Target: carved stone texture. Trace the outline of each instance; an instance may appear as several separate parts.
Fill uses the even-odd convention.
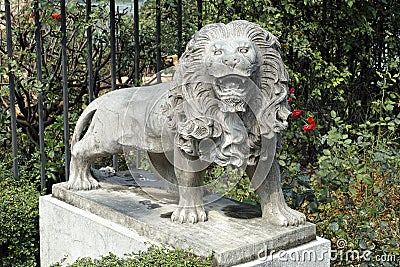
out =
[[[205,170],[212,162],[224,166],[230,165],[245,169],[261,199],[263,220],[272,224],[283,226],[304,224],[306,219],[304,215],[288,207],[284,200],[281,188],[279,167],[276,158],[276,149],[280,140],[280,131],[286,128],[290,111],[286,100],[288,76],[279,51],[280,45],[276,37],[256,24],[240,20],[225,24],[219,23],[206,25],[193,36],[180,60],[173,82],[146,87],[123,89],[108,93],[92,102],[83,113],[77,123],[71,145],[72,154],[70,176],[68,188],[77,190],[98,188],[98,182],[91,176],[90,165],[96,158],[107,155],[121,153],[125,147],[133,147],[147,151],[150,160],[156,172],[170,182],[179,186],[179,205],[170,217],[173,221],[194,223],[207,220],[203,202],[204,189],[203,180]]]

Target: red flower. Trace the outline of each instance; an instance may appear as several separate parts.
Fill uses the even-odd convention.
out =
[[[310,131],[311,131],[315,128],[316,124],[312,117],[308,117],[307,121],[310,122],[310,125],[306,124],[305,126],[304,124],[303,130],[307,132]]]
[[[290,103],[293,102],[293,98],[291,97],[289,97],[287,101]]]
[[[32,12],[29,16],[31,18],[35,18],[35,16]]]
[[[51,15],[52,19],[53,19],[57,21],[60,19],[61,19],[61,15],[57,13],[54,13]]]
[[[294,88],[290,88],[290,93],[293,94],[295,93],[295,89]]]
[[[297,118],[301,116],[303,112],[301,111],[303,110],[294,110],[292,113],[292,117]]]

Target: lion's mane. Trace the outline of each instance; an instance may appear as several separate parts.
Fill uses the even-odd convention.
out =
[[[219,23],[206,25],[192,37],[179,61],[178,67],[174,77],[174,85],[170,90],[166,108],[170,121],[170,125],[177,133],[177,145],[188,154],[216,162],[221,165],[226,165],[230,164],[240,166],[247,164],[253,165],[261,152],[261,136],[270,139],[287,127],[287,118],[290,113],[289,107],[286,99],[288,76],[280,54],[280,45],[276,37],[256,24],[245,21],[234,21],[227,24]],[[242,114],[221,112],[214,94],[212,82],[205,80],[204,56],[207,45],[210,41],[215,39],[236,38],[246,38],[256,45],[258,52],[258,72],[252,79],[262,93],[251,102],[247,104],[249,108]],[[199,143],[207,138],[215,143],[210,156],[208,151],[203,151]]]

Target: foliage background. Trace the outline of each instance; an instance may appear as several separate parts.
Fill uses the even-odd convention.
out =
[[[289,128],[283,135],[283,147],[279,154],[285,195],[292,207],[302,210],[312,222],[317,223],[318,235],[331,239],[334,250],[338,239],[345,239],[349,249],[370,250],[376,255],[387,254],[398,254],[400,249],[400,154],[400,88],[399,84],[400,66],[400,3],[395,0],[258,0],[250,1],[210,0],[204,2],[202,16],[203,24],[214,22],[228,22],[235,19],[246,19],[257,23],[277,36],[281,43],[282,56],[290,74],[291,108],[304,111],[300,118],[291,118]],[[46,172],[49,190],[52,183],[64,180],[61,76],[60,23],[50,15],[60,12],[57,3],[41,2],[41,17],[43,40],[43,83],[38,83],[36,79],[34,29],[32,5],[28,2],[23,5],[13,5],[14,57],[10,63],[16,76],[17,96],[19,161],[22,180],[34,187],[39,174],[37,94],[42,89],[45,103]],[[71,0],[67,7],[69,87],[70,91],[70,129],[74,129],[74,123],[88,102],[87,89],[88,84],[86,65],[87,56],[85,30],[90,24],[94,30],[94,50],[95,96],[99,95],[110,89],[108,13],[107,1],[99,1],[89,21],[85,21],[85,7]],[[126,10],[117,16],[117,64],[118,88],[134,85],[134,56],[140,56],[140,76],[152,75],[155,70],[155,1],[148,0],[140,8],[140,55],[134,55],[132,15]],[[4,190],[22,198],[27,196],[9,185],[11,175],[11,141],[7,78],[7,58],[5,48],[4,19],[1,23],[0,68],[0,140],[2,148],[1,163],[1,185]],[[161,50],[163,56],[177,54],[176,22],[176,0],[162,0],[161,4],[162,18]],[[197,28],[197,9],[193,2],[183,0],[183,38],[185,44]],[[243,178],[228,195],[243,201],[258,202],[247,178]],[[395,266],[399,263],[353,261],[349,263],[337,260],[335,266],[346,265]],[[310,115],[318,124],[312,132],[305,132],[301,129]],[[215,168],[208,171],[215,176],[227,170]],[[37,259],[37,248],[31,250],[31,260]],[[2,232],[10,231],[1,224]],[[29,226],[20,225],[18,232]],[[36,224],[26,217],[29,225]],[[7,196],[1,195],[2,204]],[[38,207],[33,198],[31,204]]]

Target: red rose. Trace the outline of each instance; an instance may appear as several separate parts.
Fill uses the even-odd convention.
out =
[[[293,102],[293,98],[291,97],[289,97],[287,101],[290,103]]]
[[[290,93],[293,94],[295,93],[295,89],[294,88],[290,88]]]
[[[57,13],[54,13],[51,15],[52,19],[53,19],[57,21],[60,19],[61,19],[61,15]]]
[[[307,121],[310,122],[310,125],[304,125],[303,130],[307,132],[310,131],[311,131],[315,128],[316,124],[316,123],[313,119],[312,117],[308,117]]]
[[[292,117],[297,118],[301,116],[303,112],[301,111],[303,110],[294,110],[292,113]]]

